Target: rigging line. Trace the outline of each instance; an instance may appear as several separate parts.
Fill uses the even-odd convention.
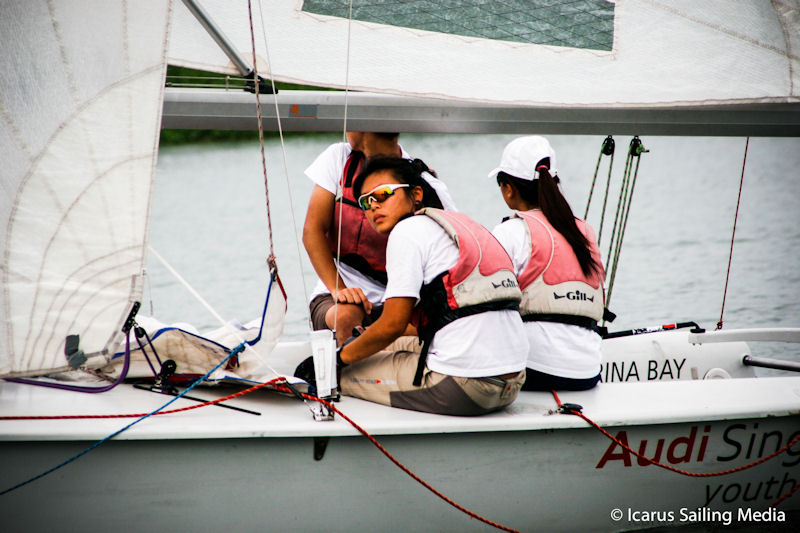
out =
[[[588,218],[591,203],[600,165],[603,154],[611,156],[609,167],[609,180],[612,166],[613,168],[613,159],[615,143],[612,136],[608,135],[603,141],[596,165],[585,211],[584,220]],[[606,193],[606,200],[607,198],[607,191]]]
[[[596,182],[600,164],[603,155],[602,150],[598,157],[590,189],[588,197],[584,217],[583,217],[585,221],[588,217],[589,209],[590,209],[591,203]]]
[[[721,308],[720,318],[715,329],[721,330],[723,326],[723,319],[729,281],[731,268],[736,228],[737,224],[741,198],[743,187],[743,181],[745,172],[747,155],[749,146],[750,137],[748,136],[746,140],[739,186],[737,201],[734,220],[727,268],[726,277]]]
[[[273,100],[282,156],[282,161],[289,202],[289,210],[295,237],[298,234],[298,228],[297,219],[294,206],[294,200],[292,190],[289,179],[288,160],[278,103],[278,92],[276,89],[274,77],[270,75],[270,81],[272,88]],[[303,257],[300,245],[300,240],[295,238],[295,242],[301,279],[305,300],[308,301],[309,296],[303,263]],[[259,15],[261,24],[262,36],[264,40],[265,51],[268,67],[271,75],[271,61],[267,36],[264,22],[263,11],[260,0],[259,1]]]
[[[425,488],[443,501],[474,519],[501,530],[514,533],[519,533],[517,530],[490,520],[470,510],[444,495],[402,463],[396,458],[367,431],[334,405],[333,403],[309,394],[301,394],[304,398],[315,401],[325,406],[331,411],[338,414],[354,428],[370,441],[378,450],[394,464],[413,479],[419,483]],[[275,388],[289,393],[290,389],[283,389],[278,383]]]
[[[606,300],[606,306],[610,305],[611,296],[618,267],[621,250],[632,203],[632,199],[637,177],[640,160],[641,159],[637,158],[636,167],[630,185],[630,191],[627,199],[617,244],[615,248],[614,259],[614,264],[608,289]]]
[[[347,127],[348,109],[350,58],[351,54],[350,52],[353,4],[352,0],[349,1],[347,28],[345,73],[343,124],[342,134],[344,142],[347,143]],[[335,262],[337,272],[335,286],[335,297],[333,294],[334,316],[334,333],[338,326],[338,314],[339,306],[338,301],[339,281],[340,277],[339,272],[339,263],[337,259]],[[339,222],[337,230],[337,258],[341,258],[341,251],[342,215],[344,202],[340,201],[338,206],[339,212]],[[338,181],[337,192],[337,196],[343,196],[343,184],[341,178]],[[343,155],[342,169],[344,168],[347,158]]]
[[[209,311],[213,317],[217,319],[240,343],[244,343],[246,350],[251,350],[258,360],[263,364],[276,376],[283,376],[278,372],[254,349],[248,343],[231,324],[223,319],[209,303],[180,275],[152,246],[148,246],[149,250],[176,279],[197,299],[199,303]]]
[[[611,268],[612,253],[620,217],[620,211],[622,208],[624,203],[624,199],[627,195],[627,189],[632,159],[630,152],[626,158],[622,181],[620,187],[620,193],[617,201],[617,205],[609,245],[606,263],[606,269]]]
[[[612,172],[614,160],[614,154],[612,153],[610,157],[609,167],[607,176],[607,180],[603,203],[601,211],[601,218],[599,230],[598,235],[598,246],[600,245],[601,241],[603,226],[606,213],[607,205],[612,177]]]
[[[615,142],[612,135],[608,135],[601,146],[601,156],[605,154],[610,156],[605,192],[601,210],[599,230],[597,240],[598,247],[601,243],[601,240],[610,189],[615,150]],[[588,215],[588,205],[587,203],[587,217]],[[596,168],[595,175],[597,172]]]
[[[230,354],[226,357],[212,369],[202,377],[193,383],[182,392],[164,404],[152,411],[138,418],[127,425],[95,443],[77,454],[55,466],[35,476],[6,489],[0,492],[0,497],[37,480],[73,462],[83,456],[142,421],[158,413],[185,395],[224,364],[226,364],[234,355],[238,353],[243,345],[240,345],[232,350]]]
[[[257,60],[252,13],[252,5],[251,0],[248,0],[249,27],[250,31],[253,60],[253,71],[254,91],[256,99],[257,116],[260,151],[264,182],[266,201],[267,220],[269,237],[269,247],[270,253],[267,262],[271,267],[275,262],[274,243],[271,220],[270,205],[265,152],[264,145],[261,102],[260,101],[260,85],[258,73]]]
[[[609,283],[606,300],[606,306],[610,305],[610,300],[618,267],[621,250],[632,204],[632,200],[641,160],[641,154],[649,151],[643,145],[637,135],[630,142],[628,158],[630,161],[630,165],[626,165],[627,173],[625,180],[626,197],[624,198],[623,209],[620,220],[619,234],[617,240],[614,250],[614,260]],[[636,162],[635,171],[633,168],[633,158],[636,158]],[[633,176],[631,180],[630,174],[633,171]]]
[[[264,382],[256,384],[247,388],[231,394],[211,400],[205,400],[200,403],[196,403],[183,407],[167,410],[162,410],[153,414],[153,416],[176,414],[219,404],[245,395],[257,390],[267,387],[274,386],[280,383],[288,383],[285,377],[276,377]],[[135,418],[147,415],[147,413],[121,413],[121,414],[51,415],[7,416],[0,415],[0,421],[16,421],[47,420],[79,420],[102,419]]]

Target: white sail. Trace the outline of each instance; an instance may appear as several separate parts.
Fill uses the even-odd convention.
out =
[[[139,1],[111,0],[7,0],[0,3],[0,101],[0,150],[3,154],[0,229],[0,376],[34,375],[65,368],[65,337],[78,334],[81,348],[93,366],[104,363],[121,335],[120,330],[141,290],[140,281],[145,253],[148,213],[160,122],[167,36],[171,3],[160,0]]]
[[[353,0],[352,22],[348,22],[349,0],[261,0],[253,20],[260,74],[281,81],[403,95],[538,106],[610,108],[800,102],[800,3],[796,0],[643,0],[538,2],[418,1],[395,3]],[[170,64],[236,74],[236,69],[183,5],[176,3],[174,31],[169,50]],[[198,0],[241,55],[252,57],[246,4],[222,0]]]

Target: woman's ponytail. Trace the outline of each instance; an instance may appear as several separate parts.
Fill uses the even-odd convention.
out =
[[[593,272],[599,273],[603,269],[591,254],[590,243],[577,226],[573,212],[558,187],[559,180],[557,176],[551,176],[549,170],[549,157],[537,162],[538,179],[530,180],[522,179],[500,171],[497,175],[497,181],[499,185],[508,184],[515,188],[525,202],[530,205],[539,207],[548,221],[567,241],[574,252],[584,275],[589,275]]]
[[[600,266],[591,254],[590,244],[575,222],[575,217],[567,201],[561,193],[558,187],[557,177],[552,177],[547,167],[539,166],[538,192],[539,206],[550,224],[567,240],[576,256],[583,274],[588,276],[593,272],[600,272]]]

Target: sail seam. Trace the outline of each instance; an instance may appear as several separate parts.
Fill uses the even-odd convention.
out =
[[[792,59],[800,59],[800,57],[796,57],[792,55],[790,49],[783,50],[775,46],[723,27],[719,25],[691,16],[675,8],[662,4],[656,0],[643,0],[653,6],[673,14],[686,20],[702,25],[740,40],[770,51],[786,56]]]
[[[146,154],[119,161],[94,178],[76,195],[71,204],[66,210],[62,209],[63,213],[56,228],[60,227],[65,223],[65,219],[72,213],[73,209],[90,188],[99,183],[101,179],[105,177],[111,172],[122,166],[135,161],[145,160],[150,158],[150,154]],[[57,232],[53,232],[47,245],[42,251],[42,263],[40,263],[39,277],[36,284],[36,290],[31,308],[33,310],[36,306],[39,299],[39,286],[41,285],[42,267],[51,248]],[[26,338],[26,346],[30,340],[31,331],[33,324],[29,319],[28,326],[28,334]],[[8,252],[5,265],[9,264],[10,253]],[[12,325],[9,325],[9,330],[13,330]],[[9,229],[13,226],[13,222],[9,225]],[[12,222],[16,217],[11,217]],[[15,203],[16,208],[19,203]]]
[[[791,41],[791,35],[787,26],[787,12],[791,17],[791,13],[795,13],[795,17],[799,16],[797,13],[797,8],[793,9],[783,4],[779,4],[775,0],[771,0],[773,7],[778,15],[778,19],[780,23],[781,29],[785,44],[788,61],[789,87],[789,94],[794,95],[795,93],[794,82],[794,66]]]

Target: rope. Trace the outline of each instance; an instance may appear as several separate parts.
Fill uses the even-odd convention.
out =
[[[350,55],[353,2],[349,0],[347,31],[346,58],[344,92],[344,106],[343,127],[342,131],[343,141],[347,143],[347,126],[349,98],[349,85]],[[341,224],[344,201],[341,201],[338,206],[339,214],[338,218],[340,222],[337,233],[337,257],[341,257]],[[333,296],[334,312],[334,328],[338,327],[338,311],[339,309],[338,296]],[[338,295],[339,284],[338,263],[336,263],[337,273],[335,287],[335,291]],[[340,178],[337,188],[337,195],[343,195],[342,183]],[[343,155],[342,168],[346,165],[346,157]]]
[[[270,252],[267,261],[271,268],[275,262],[275,258],[273,236],[270,212],[270,204],[264,141],[262,119],[262,112],[260,98],[260,83],[258,73],[257,60],[252,12],[252,5],[251,0],[248,0],[249,27],[250,31],[253,62],[254,89],[256,100],[260,150],[265,190],[267,220],[269,239],[269,248]]]
[[[588,197],[584,216],[584,220],[588,219],[588,215],[596,182],[603,153],[602,154],[602,150],[598,157]]]
[[[280,143],[285,182],[289,201],[289,210],[294,234],[297,235],[298,231],[297,217],[295,212],[292,188],[289,181],[288,158],[286,152],[285,141],[282,128],[282,123],[278,103],[278,91],[276,88],[274,78],[270,75],[270,81],[272,88],[273,101]],[[305,300],[308,301],[309,293],[306,282],[305,270],[303,264],[303,257],[300,245],[300,239],[294,238],[297,255],[300,274]],[[265,52],[268,65],[272,65],[269,49],[268,41],[264,22],[263,11],[259,5],[259,13],[261,25],[262,36],[264,40]]]
[[[606,189],[601,216],[600,227],[600,234],[602,234],[603,219],[604,219],[613,164],[614,156],[614,148],[615,144],[612,136],[608,135],[602,144],[596,165],[584,215],[584,220],[587,220],[590,208],[594,190],[598,174],[600,163],[603,155],[609,155],[610,157]],[[598,243],[600,242],[598,236]]]
[[[130,365],[130,329],[126,329],[126,346],[123,365],[119,375],[114,381],[107,385],[98,387],[72,385],[65,383],[58,383],[25,378],[7,378],[6,381],[50,388],[75,392],[90,393],[101,393],[106,392],[114,388],[123,382],[127,376]]]
[[[604,197],[603,203],[601,211],[601,217],[598,234],[598,246],[601,242],[602,235],[607,206],[610,189],[612,168],[613,168],[613,155],[612,153],[609,169]]]
[[[107,414],[85,415],[35,415],[13,416],[0,416],[0,421],[41,420],[65,420],[88,419],[104,419],[127,418],[141,417],[147,415],[147,413],[129,413],[127,414]],[[181,408],[169,410],[162,410],[151,414],[154,415],[163,415],[179,413],[208,406],[212,406],[244,395],[268,386],[274,385],[282,381],[286,381],[284,377],[278,377],[263,383],[260,383],[238,392],[216,399],[194,404]]]
[[[703,473],[691,472],[661,463],[653,459],[647,457],[633,449],[613,436],[605,429],[578,410],[568,407],[563,407],[564,411],[579,417],[598,430],[616,444],[637,457],[649,463],[662,468],[685,476],[703,478],[720,476],[739,472],[759,465],[785,452],[800,442],[800,434],[784,446],[773,453],[750,463],[733,468],[717,472]],[[796,483],[792,490],[771,505],[774,506],[787,498],[796,491],[800,487],[800,483]],[[558,406],[561,410],[563,404],[558,396],[557,391],[551,391]]]
[[[219,368],[244,348],[244,344],[241,344],[233,349],[230,354],[207,373],[182,392],[172,399],[156,409],[140,416],[134,421],[97,442],[73,456],[65,460],[53,467],[43,472],[0,492],[0,496],[4,495],[46,476],[55,471],[71,463],[142,421],[152,416],[161,411],[185,395]],[[10,419],[4,417],[1,419]]]
[[[727,269],[720,316],[716,329],[721,330],[723,326],[723,318],[731,269],[733,250],[737,223],[743,186],[743,181],[745,170],[750,137],[748,136],[746,140],[741,174],[735,214],[732,233]]]
[[[167,406],[175,401],[188,392],[196,385],[233,356],[237,349],[241,351],[245,346],[240,345],[224,360],[213,370],[197,381],[175,398],[160,408],[150,413],[87,415],[52,415],[30,416],[0,416],[0,420],[52,420],[117,418],[140,417],[139,419],[54,468],[27,481],[10,488],[0,493],[2,495],[33,481],[71,462],[144,419],[150,416],[174,414],[213,405],[239,397],[259,389],[272,385],[278,391],[291,394],[297,394],[296,390],[292,390],[284,377],[275,378],[221,398],[172,410],[162,410]],[[505,531],[517,533],[517,530],[507,527],[483,517],[452,500],[436,489],[400,462],[368,432],[330,402],[311,395],[300,393],[301,399],[317,401],[339,415],[364,436],[375,446],[393,463],[412,478],[438,497],[455,508],[471,517],[498,529]],[[287,383],[286,388],[280,383]]]
[[[261,355],[248,344],[238,331],[222,318],[216,311],[188,282],[153,248],[149,247],[150,251],[162,264],[198,301],[203,306],[209,311],[214,318],[215,318],[234,335],[239,342],[244,344],[245,348],[251,350],[254,355],[276,376],[282,375],[274,369]],[[269,304],[266,302],[265,307]]]
[[[790,497],[796,492],[800,489],[800,483],[795,483],[794,488],[790,490],[785,494],[772,503],[769,507],[777,507],[781,503]]]
[[[607,268],[611,266],[612,253],[615,239],[620,218],[620,213],[623,207],[626,196],[628,184],[630,176],[630,169],[632,159],[630,153],[629,153],[626,159],[621,186],[614,219],[606,263]]]
[[[302,396],[310,400],[316,401],[324,405],[332,411],[338,414],[354,428],[367,438],[371,443],[393,463],[404,472],[432,493],[450,505],[474,519],[501,530],[516,533],[520,533],[516,530],[490,520],[472,511],[452,500],[436,489],[404,465],[387,450],[369,433],[346,415],[334,405],[332,403],[314,396],[303,394]],[[284,392],[290,392],[287,388]],[[282,390],[279,386],[277,390]]]
[[[625,232],[629,218],[635,186],[637,180],[641,154],[648,151],[642,144],[637,135],[631,141],[626,162],[624,175],[611,240],[609,247],[609,254],[606,265],[610,267],[610,275],[605,303],[606,307],[610,306],[611,298]],[[631,178],[634,157],[636,160],[636,165]],[[611,261],[613,248],[613,264]],[[617,233],[619,223],[619,233]]]

